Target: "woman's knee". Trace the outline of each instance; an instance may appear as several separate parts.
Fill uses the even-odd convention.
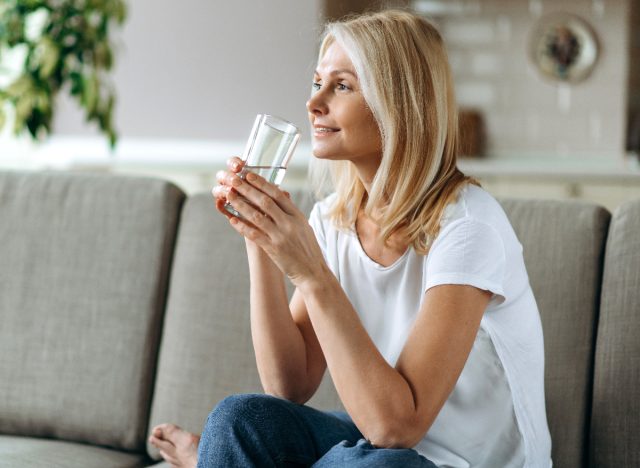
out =
[[[335,446],[320,459],[313,467],[317,468],[339,466],[348,466],[354,468],[371,468],[380,467],[391,468],[395,467],[410,468],[435,468],[437,466],[414,450],[410,449],[386,449],[373,447],[370,443],[361,438],[355,445],[346,441],[342,442]]]
[[[279,419],[278,415],[282,412],[284,404],[290,403],[268,395],[258,394],[235,394],[227,397],[220,401],[209,415],[204,430],[223,427],[253,426],[257,422],[273,420],[274,418]]]

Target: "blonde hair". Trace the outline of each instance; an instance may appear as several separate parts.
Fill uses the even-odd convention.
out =
[[[345,49],[355,68],[363,95],[377,122],[382,140],[382,159],[368,193],[360,180],[352,163],[348,161],[313,161],[310,175],[319,192],[327,177],[327,165],[337,197],[329,216],[338,228],[353,229],[360,207],[382,227],[381,235],[385,243],[394,232],[408,238],[411,246],[420,254],[426,254],[439,231],[441,219],[447,204],[455,200],[460,188],[468,183],[479,184],[476,180],[462,174],[456,166],[458,150],[458,117],[451,74],[443,41],[436,28],[424,18],[402,10],[386,10],[327,24],[319,52],[319,60],[335,40]]]

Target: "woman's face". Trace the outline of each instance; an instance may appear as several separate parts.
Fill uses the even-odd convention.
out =
[[[312,128],[312,138],[313,154],[319,159],[349,160],[361,168],[370,167],[374,173],[380,163],[382,152],[381,136],[376,122],[371,111],[364,100],[353,65],[345,51],[336,41],[332,43],[320,61],[314,76],[312,96],[307,103],[308,114]]]

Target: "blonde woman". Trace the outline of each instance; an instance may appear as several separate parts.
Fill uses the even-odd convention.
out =
[[[313,154],[331,170],[335,192],[315,205],[308,221],[282,190],[253,174],[238,178],[242,162],[233,158],[214,192],[218,210],[228,218],[232,228],[245,238],[250,267],[251,327],[259,374],[266,395],[237,395],[226,398],[210,413],[201,439],[172,425],[156,426],[150,439],[174,465],[203,467],[296,466],[333,467],[551,467],[550,438],[546,422],[543,383],[543,341],[538,311],[528,280],[520,244],[499,204],[474,181],[457,170],[457,113],[450,72],[442,38],[427,20],[407,12],[385,11],[327,25],[307,109],[313,132]],[[347,413],[326,413],[305,406],[328,369]],[[289,305],[286,298],[283,274],[297,287]],[[245,219],[233,218],[222,208],[227,199]]]

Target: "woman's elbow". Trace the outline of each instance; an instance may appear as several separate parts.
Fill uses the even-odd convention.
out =
[[[310,399],[313,394],[308,391],[308,390],[293,386],[275,385],[263,385],[263,389],[265,394],[290,401],[300,405],[304,404]]]
[[[398,424],[386,423],[388,424],[381,424],[366,435],[367,439],[374,447],[383,448],[412,448],[420,442],[426,433],[426,430],[419,429],[416,425]]]

